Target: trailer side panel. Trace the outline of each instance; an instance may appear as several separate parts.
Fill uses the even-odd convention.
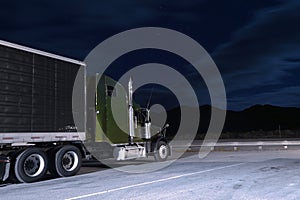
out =
[[[72,94],[74,81],[78,72],[80,65],[37,54],[6,46],[0,45],[0,133],[56,132],[60,131],[68,125],[75,126],[72,111]]]

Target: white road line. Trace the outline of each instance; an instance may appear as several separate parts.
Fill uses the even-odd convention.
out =
[[[223,169],[233,167],[235,167],[246,163],[239,163],[237,164],[229,165],[206,170],[195,172],[183,174],[166,178],[156,180],[152,181],[149,181],[132,185],[111,189],[106,190],[104,191],[93,193],[88,194],[70,198],[64,200],[73,200],[85,198],[99,195],[103,194],[110,193],[118,191],[136,187],[153,184],[156,183],[163,182],[171,180],[180,178],[194,175],[199,174],[205,173],[209,172]]]

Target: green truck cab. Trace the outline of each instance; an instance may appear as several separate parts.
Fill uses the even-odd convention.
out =
[[[99,159],[114,157],[117,160],[123,160],[141,158],[150,156],[154,156],[156,160],[162,161],[167,159],[167,157],[171,155],[171,149],[168,144],[167,140],[165,136],[166,132],[167,124],[163,127],[156,127],[151,124],[150,110],[147,108],[142,108],[137,104],[133,102],[132,93],[133,81],[129,79],[129,90],[127,95],[126,89],[119,83],[107,76],[98,77],[100,75],[96,75],[93,77],[89,77],[87,87],[91,92],[88,91],[87,110],[91,112],[87,114],[89,120],[87,120],[87,128],[88,148],[94,156]]]

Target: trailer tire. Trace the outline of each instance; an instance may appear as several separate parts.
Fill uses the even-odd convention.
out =
[[[156,146],[156,151],[154,153],[154,157],[156,161],[163,161],[167,160],[168,157],[170,153],[170,149],[168,145],[165,141],[159,141]]]
[[[58,151],[60,147],[54,147],[49,149],[48,149],[46,153],[47,153],[48,157],[49,164],[48,169],[52,177],[55,178],[60,177],[57,172],[56,170],[55,161],[55,155],[57,151]]]
[[[48,168],[47,167],[48,163],[46,154],[42,150],[35,148],[28,148],[30,149],[26,149],[19,154],[16,158],[14,166],[14,171],[16,179],[20,182],[28,183],[33,182],[40,180],[44,177],[46,173]]]
[[[82,156],[80,150],[76,147],[72,145],[65,145],[67,146],[62,146],[60,149],[59,148],[55,154],[54,165],[50,171],[53,175],[61,177],[65,177],[72,176],[76,174],[77,174],[80,169],[82,162]]]

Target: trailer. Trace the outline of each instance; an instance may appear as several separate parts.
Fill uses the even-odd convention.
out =
[[[4,181],[8,179],[19,182],[34,182],[42,179],[49,172],[56,177],[66,177],[75,175],[80,169],[83,159],[98,159],[113,158],[120,160],[142,158],[153,155],[158,161],[166,160],[171,154],[171,148],[168,144],[165,134],[167,126],[156,129],[151,126],[150,112],[148,108],[144,109],[134,105],[132,98],[132,80],[129,81],[129,89],[128,94],[122,85],[108,77],[96,75],[92,77],[86,77],[86,64],[76,60],[34,49],[0,40],[0,180]],[[119,117],[124,125],[115,124],[110,106],[111,101],[118,101]],[[80,87],[73,86],[78,83]]]

